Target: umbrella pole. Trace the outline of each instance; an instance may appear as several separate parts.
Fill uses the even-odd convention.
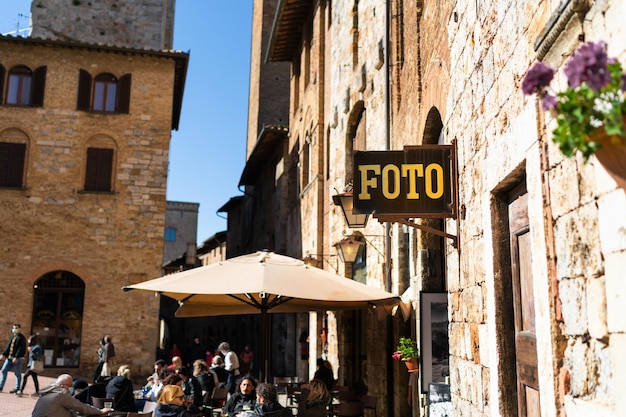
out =
[[[263,307],[261,310],[261,332],[262,366],[262,371],[263,373],[261,377],[262,380],[267,383],[269,376],[269,368],[270,346],[270,336],[269,315],[267,312],[267,308]]]

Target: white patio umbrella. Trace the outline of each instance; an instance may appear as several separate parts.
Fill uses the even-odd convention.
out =
[[[301,260],[265,251],[255,253],[237,257],[213,264],[188,270],[124,287],[124,291],[135,290],[154,291],[179,301],[180,306],[176,313],[176,317],[191,317],[248,314],[262,314],[262,351],[265,367],[265,377],[267,377],[268,367],[267,355],[269,343],[267,313],[291,313],[317,311],[374,308],[383,308],[388,311],[401,302],[399,297],[380,289],[357,282],[318,268],[308,266]]]

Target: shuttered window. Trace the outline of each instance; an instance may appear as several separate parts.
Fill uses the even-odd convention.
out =
[[[43,106],[44,93],[45,87],[45,81],[47,66],[38,67],[34,72],[25,66],[17,66],[9,71],[7,82],[6,103],[10,105],[39,107]]]
[[[23,185],[24,164],[26,152],[26,144],[20,143],[12,143],[0,142],[0,187],[10,187],[21,188]]]
[[[113,164],[113,149],[91,148],[87,148],[87,158],[84,191],[96,191],[105,192],[112,191],[111,185]]]

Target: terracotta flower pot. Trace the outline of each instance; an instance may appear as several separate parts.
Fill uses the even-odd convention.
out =
[[[418,370],[419,368],[418,359],[415,357],[405,361],[404,362],[409,372]]]
[[[598,160],[615,181],[619,187],[626,191],[626,138],[608,135],[603,128],[595,130],[590,136],[589,139],[594,141],[603,146],[598,150],[594,154]]]

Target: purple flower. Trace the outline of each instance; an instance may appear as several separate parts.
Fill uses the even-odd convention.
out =
[[[621,79],[622,83],[620,88],[622,92],[626,92],[626,74],[622,74]]]
[[[527,72],[522,82],[522,90],[525,95],[530,95],[536,93],[541,93],[549,85],[553,78],[555,73],[554,69],[549,67],[541,62],[536,62],[534,66]]]
[[[546,111],[552,110],[556,108],[557,104],[557,100],[555,96],[548,94],[547,94],[542,98],[541,102],[543,110]]]
[[[593,90],[597,91],[608,84],[611,80],[611,75],[607,65],[609,60],[606,51],[606,42],[600,41],[596,43],[589,42],[582,45],[572,56],[565,67],[564,71],[568,79],[569,86],[576,89],[582,82],[586,82]]]

